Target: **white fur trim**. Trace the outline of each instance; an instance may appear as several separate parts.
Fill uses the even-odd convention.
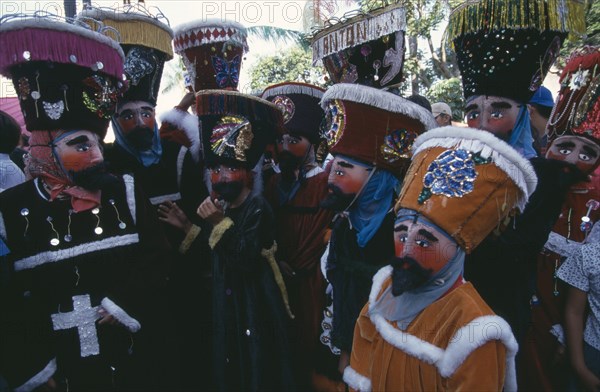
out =
[[[392,275],[393,269],[392,265],[388,265],[383,267],[373,276],[372,280],[373,284],[372,285],[372,289],[369,295],[369,310],[372,310],[372,306],[376,301],[382,288],[385,281],[388,277]]]
[[[576,252],[583,244],[579,242],[569,239],[555,232],[551,232],[546,243],[545,242],[544,248],[560,255],[566,257],[570,256]]]
[[[419,105],[392,93],[365,86],[352,84],[339,83],[330,87],[325,93],[321,101],[322,108],[326,109],[327,103],[332,100],[350,101],[367,105],[391,112],[405,115],[422,123],[427,131],[438,126],[432,113]]]
[[[492,158],[494,164],[508,175],[522,192],[517,201],[517,206],[522,212],[529,197],[537,187],[537,177],[531,163],[509,145],[489,132],[478,129],[446,126],[430,130],[417,137],[413,145],[413,156],[426,149],[434,147],[461,148],[474,152],[480,153],[483,158]]]
[[[326,274],[327,268],[327,264],[330,247],[331,242],[328,242],[323,254],[322,255],[320,260],[320,264],[321,272],[325,280],[329,283],[327,279],[327,272]]]
[[[317,166],[306,173],[305,178],[311,178],[325,171],[324,170],[322,167],[318,166]]]
[[[18,260],[14,262],[14,267],[16,271],[20,271],[30,269],[49,263],[53,263],[90,253],[123,246],[134,244],[139,242],[139,238],[138,234],[126,234],[128,235],[110,237],[99,241],[85,243],[68,248],[55,251],[49,251],[43,252]]]
[[[123,178],[125,185],[127,202],[134,224],[138,223],[137,222],[136,207],[135,192],[134,177],[128,174],[124,174]]]
[[[248,51],[247,38],[247,32],[245,27],[239,23],[232,21],[224,21],[221,19],[203,19],[185,23],[177,26],[173,29],[174,35],[174,44],[175,52],[180,53],[185,50],[192,47],[220,42],[229,42],[243,47],[244,52]],[[205,34],[201,40],[195,39],[194,41],[190,40],[180,45],[181,38],[188,36],[193,32],[197,35],[201,31]],[[211,34],[215,30],[228,32],[231,31],[234,35],[225,34],[225,36],[219,36],[216,38]]]
[[[141,324],[135,319],[126,313],[122,308],[117,305],[111,300],[106,297],[101,300],[101,306],[111,315],[127,328],[130,332],[134,333],[138,332],[141,328]]]
[[[76,19],[89,18],[102,22],[104,20],[128,21],[133,20],[151,24],[165,31],[173,38],[174,34],[172,29],[168,26],[168,21],[165,17],[166,24],[159,19],[162,14],[156,16],[148,14],[142,14],[133,7],[129,9],[97,8],[89,8],[82,11],[77,15]]]
[[[322,98],[325,90],[319,87],[304,83],[290,82],[279,84],[272,86],[266,88],[261,95],[261,98],[266,99],[280,95],[299,94],[317,98]]]
[[[174,108],[160,115],[160,121],[172,124],[180,129],[185,133],[191,144],[190,151],[196,163],[200,161],[200,126],[198,117],[187,112],[176,108]]]
[[[362,14],[340,23],[337,23],[318,32],[315,37],[312,44],[313,52],[313,66],[319,60],[329,55],[399,31],[404,31],[406,28],[406,13],[404,7],[398,4],[394,4],[393,6],[372,12],[368,14]],[[352,30],[352,35],[345,33]],[[324,44],[328,41],[327,45]]]
[[[179,151],[177,159],[177,163],[176,167],[177,171],[177,179],[178,189],[181,189],[181,185],[183,170],[183,166],[188,149],[186,147],[182,146]]]
[[[561,345],[566,346],[566,337],[564,331],[564,330],[561,324],[554,324],[549,331],[552,335],[556,337],[558,341]]]
[[[419,359],[436,367],[443,378],[451,377],[471,353],[488,342],[494,340],[502,341],[506,348],[506,370],[504,384],[505,391],[517,391],[515,363],[515,356],[518,350],[518,345],[510,327],[505,320],[495,315],[483,316],[476,318],[457,330],[450,340],[448,347],[444,350],[428,342],[393,327],[382,315],[376,313],[368,315],[378,331],[385,341],[409,355]],[[370,296],[369,310],[372,310],[373,298],[377,298],[386,279],[392,275],[392,266],[382,267],[375,276]]]
[[[181,195],[178,191],[177,193],[164,195],[153,197],[149,199],[151,204],[155,206],[163,203],[169,201],[173,202],[181,199]]]
[[[7,239],[7,234],[2,212],[0,212],[0,238]]]
[[[348,365],[344,370],[343,375],[343,381],[351,388],[359,392],[370,392],[372,387],[370,379],[360,374]]]
[[[3,22],[0,26],[0,33],[5,32],[26,29],[35,29],[59,31],[64,31],[96,41],[115,49],[123,60],[125,59],[124,53],[119,43],[113,39],[101,33],[93,31],[80,25],[72,24],[41,17],[24,18],[20,17],[12,21]]]
[[[56,358],[53,358],[42,370],[26,382],[20,386],[15,388],[13,392],[28,392],[33,390],[37,388],[45,383],[53,376],[57,369]]]

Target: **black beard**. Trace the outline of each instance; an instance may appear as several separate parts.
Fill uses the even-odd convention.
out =
[[[129,144],[133,147],[139,151],[146,151],[152,148],[153,143],[154,139],[154,130],[148,127],[136,127],[128,133],[125,137]]]
[[[348,208],[356,196],[356,194],[346,194],[342,192],[340,188],[333,184],[329,184],[328,187],[332,191],[320,204],[321,207],[327,209],[335,211],[343,211]]]
[[[432,271],[421,267],[415,259],[408,257],[403,257],[401,258],[394,258],[391,263],[393,268],[392,277],[392,294],[396,297],[406,292],[414,289],[422,285],[431,277]]]
[[[295,171],[299,169],[302,163],[302,159],[294,155],[288,151],[282,151],[278,156],[279,163],[279,167],[281,171],[282,179],[283,181],[288,183],[293,182],[297,179],[296,176]]]
[[[74,184],[88,190],[106,190],[114,187],[119,181],[117,177],[107,172],[106,168],[106,164],[103,162],[80,171],[70,171],[69,174]]]
[[[237,199],[237,198],[241,193],[243,189],[244,185],[242,181],[233,181],[231,182],[219,182],[212,185],[213,190],[217,193],[220,198],[230,203]]]

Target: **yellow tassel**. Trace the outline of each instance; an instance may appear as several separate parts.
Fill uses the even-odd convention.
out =
[[[104,26],[112,27],[117,30],[120,36],[120,43],[131,45],[142,45],[159,51],[167,55],[169,60],[173,58],[173,52],[171,43],[172,39],[170,33],[156,25],[139,20],[120,20],[104,19],[102,22]],[[97,23],[90,19],[84,19],[83,21],[90,25],[92,29],[97,30],[98,28]]]
[[[186,235],[186,236],[180,245],[179,250],[180,253],[183,254],[187,253],[187,252],[196,238],[199,234],[201,230],[197,225],[192,225],[191,229],[190,230]]]
[[[290,308],[288,295],[284,280],[279,268],[279,267],[275,258],[275,254],[277,250],[277,244],[275,241],[270,249],[262,249],[261,254],[268,262],[274,274],[275,280],[280,290],[285,307],[289,317],[293,320],[295,317]]]
[[[482,0],[475,2],[466,2],[453,10],[450,16],[447,36],[450,41],[459,36],[485,29],[501,29],[505,28],[516,29],[534,28],[540,30],[552,30],[564,32],[569,32],[572,37],[584,35],[586,29],[585,22],[586,0]]]
[[[221,222],[214,226],[209,238],[209,245],[211,249],[214,249],[225,233],[228,229],[234,225],[234,222],[230,218],[226,217]]]

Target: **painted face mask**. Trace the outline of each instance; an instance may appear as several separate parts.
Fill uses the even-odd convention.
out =
[[[152,148],[154,135],[154,131],[156,124],[154,108],[147,103],[143,102],[128,102],[121,107],[116,120],[125,138],[131,146],[140,151],[145,151]]]
[[[465,110],[467,123],[469,127],[479,129],[486,130],[503,140],[508,141],[515,126],[521,105],[515,101],[508,98],[492,96],[478,96],[469,100]]]
[[[227,166],[223,165],[219,165],[210,169],[211,175],[211,182],[213,190],[216,194],[217,198],[229,202],[233,202],[241,193],[247,181],[247,173],[245,169]]]
[[[597,168],[600,161],[600,146],[584,137],[568,135],[559,137],[553,141],[547,151],[546,156],[549,159],[553,159],[568,162],[576,166],[585,174],[591,174]]]
[[[332,164],[331,170],[328,181],[329,194],[321,204],[322,207],[338,211],[342,211],[350,207],[350,203],[354,200],[365,184],[369,177],[370,172],[374,169],[364,164],[360,164],[346,157],[341,156],[336,156]]]

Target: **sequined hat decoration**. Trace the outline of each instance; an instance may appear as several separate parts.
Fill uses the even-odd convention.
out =
[[[295,82],[287,82],[267,87],[262,94],[261,97],[273,103],[282,110],[285,127],[285,131],[291,135],[304,136],[313,144],[318,144],[321,139],[321,132],[320,128],[324,115],[323,110],[319,104],[325,90],[319,87],[308,84]]]
[[[80,21],[88,24],[94,29],[98,28],[98,22],[118,30],[120,35],[120,42],[125,54],[124,70],[129,84],[129,89],[120,100],[121,103],[132,101],[143,101],[156,105],[157,98],[160,90],[160,84],[165,62],[173,58],[173,51],[170,44],[174,34],[169,26],[166,18],[155,6],[151,11],[139,3],[135,6],[128,6],[122,9],[96,8],[86,8],[76,17]]]
[[[195,92],[210,89],[218,89],[237,90],[240,70],[244,56],[248,49],[247,42],[247,35],[245,27],[239,23],[214,19],[194,21],[177,26],[174,30],[175,37],[173,41],[175,52],[182,56]]]
[[[328,21],[325,28],[315,34],[312,40],[313,58],[313,66],[322,61],[333,83],[356,83],[377,88],[392,87],[399,84],[402,80],[405,48],[404,41],[406,22],[405,10],[400,2],[392,5],[356,15],[340,22],[338,19]]]
[[[600,47],[587,46],[575,50],[570,56],[560,77],[561,88],[559,94],[548,123],[548,131],[550,139],[565,135],[577,135],[586,137],[600,145]]]
[[[324,94],[321,104],[326,113],[322,131],[332,154],[342,154],[391,172],[401,179],[410,160],[412,144],[415,138],[424,132],[437,126],[432,113],[418,105],[394,94],[365,86],[341,83],[330,87]]]
[[[108,122],[115,109],[116,101],[126,87],[123,77],[123,66],[124,56],[118,42],[103,34],[114,34],[114,30],[102,26],[97,33],[86,26],[66,23],[63,19],[49,15],[40,16],[8,15],[2,18],[0,25],[0,74],[11,78],[17,92],[28,131],[88,129],[104,137],[108,126]]]
[[[569,33],[577,34],[585,31],[584,4],[577,0],[481,0],[474,2],[467,2],[454,10],[451,14],[447,30],[447,37],[453,42],[463,82],[463,90],[465,98],[480,95],[498,96],[512,99],[526,104],[540,86],[550,68],[558,57],[562,43]]]
[[[537,185],[537,178],[531,164],[509,145],[489,133],[474,129],[447,126],[431,130],[418,137],[413,146],[413,156],[395,209],[408,208],[422,214],[454,238],[467,253],[471,252],[492,230],[501,224],[506,217],[513,213],[515,208],[522,211]]]
[[[242,165],[249,169],[253,168],[258,162],[268,144],[274,142],[276,134],[283,134],[283,116],[280,108],[266,100],[238,92],[222,90],[205,90],[196,93],[196,109],[202,125],[202,137],[204,148],[205,162],[207,166],[222,164]]]

